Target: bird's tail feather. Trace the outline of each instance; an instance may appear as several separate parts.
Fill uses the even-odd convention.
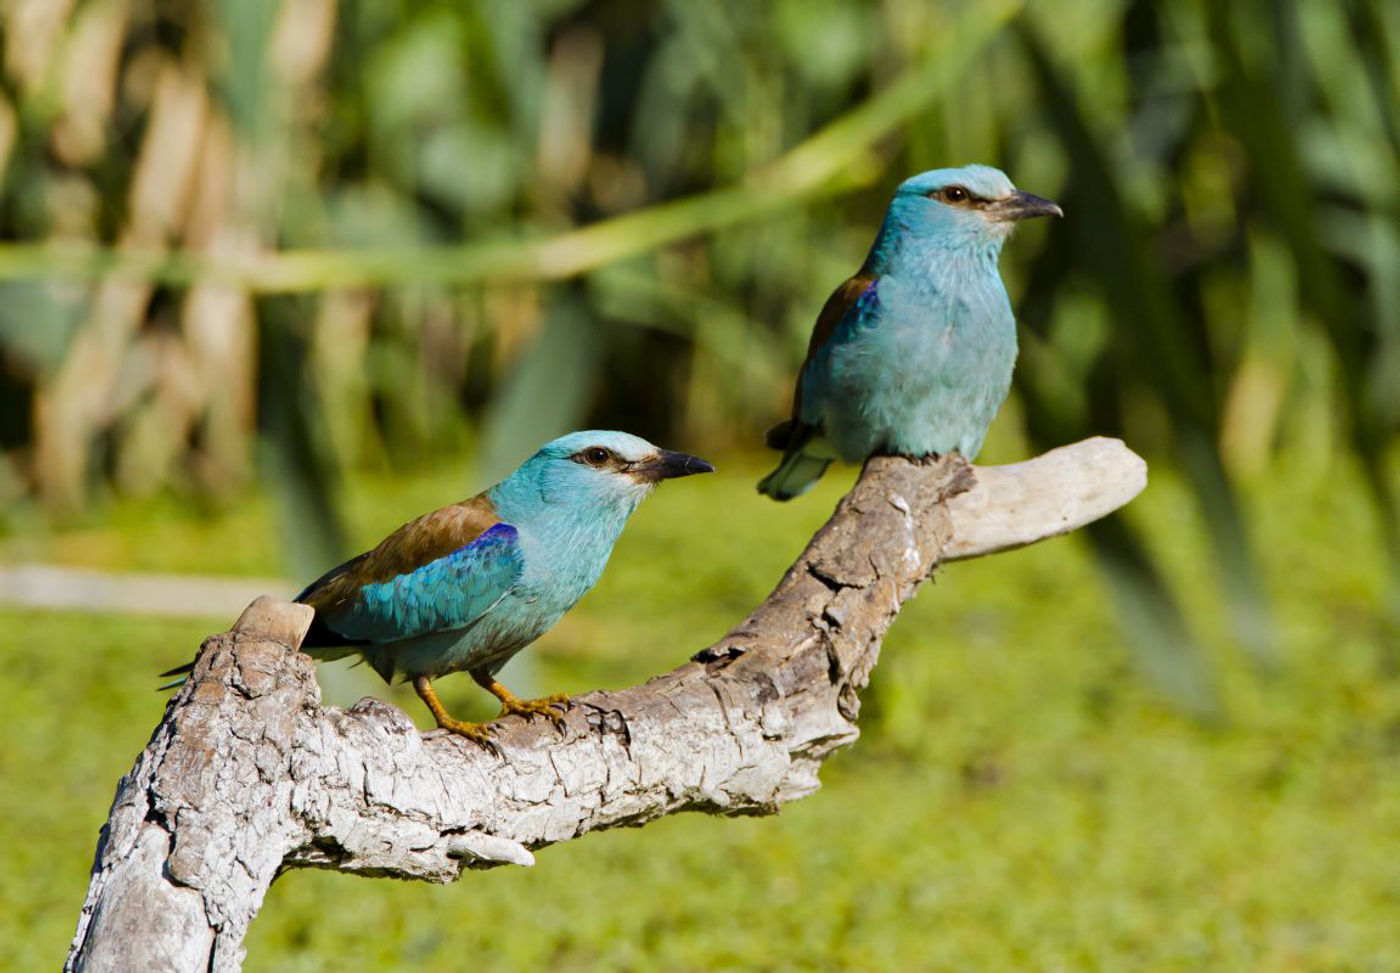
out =
[[[778,501],[785,501],[800,495],[810,489],[823,474],[832,461],[828,458],[816,457],[798,450],[794,450],[785,455],[778,467],[758,484],[758,491]]]
[[[800,434],[797,422],[793,419],[787,419],[769,428],[765,434],[765,443],[770,449],[785,451],[793,444],[793,440]]]
[[[159,674],[160,679],[175,676],[181,677],[156,688],[158,692],[176,688],[184,684],[188,678],[188,674],[192,671],[194,664],[192,661],[163,672]]]
[[[322,661],[335,661],[361,652],[363,645],[335,645],[331,646],[319,645],[302,646],[300,650],[315,659]]]
[[[337,660],[360,652],[363,644],[342,642],[338,644],[322,645],[302,645],[301,650],[314,658],[325,661]],[[180,677],[157,687],[157,692],[176,688],[184,684],[196,663],[192,661],[159,673],[159,678]],[[319,634],[316,628],[319,618],[313,621],[313,626],[307,637],[310,641],[313,635]],[[375,668],[382,673],[383,663],[376,663]]]

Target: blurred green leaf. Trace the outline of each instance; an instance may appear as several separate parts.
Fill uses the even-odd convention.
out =
[[[579,427],[587,413],[598,370],[598,336],[575,296],[567,295],[557,298],[549,309],[545,326],[510,372],[485,421],[477,476],[482,488],[500,480],[545,442]]]
[[[20,280],[0,281],[0,350],[28,369],[38,373],[54,370],[62,360],[86,306],[86,289],[69,285],[56,285],[46,280]]]
[[[227,60],[219,74],[219,86],[225,97],[233,124],[243,137],[253,141],[262,140],[280,120],[271,111],[273,104],[267,93],[272,80],[268,68],[268,44],[282,4],[282,0],[216,0],[213,6],[227,47]]]

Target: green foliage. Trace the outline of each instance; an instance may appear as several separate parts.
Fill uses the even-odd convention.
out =
[[[541,850],[534,870],[496,869],[441,888],[300,871],[278,880],[250,934],[248,970],[390,970],[470,964],[483,970],[677,970],[1388,969],[1400,964],[1394,937],[1400,787],[1394,775],[1400,680],[1376,661],[1385,651],[1382,554],[1334,538],[1367,536],[1376,526],[1354,465],[1319,471],[1307,455],[1285,454],[1286,473],[1248,491],[1286,669],[1264,679],[1230,649],[1230,623],[1201,567],[1213,546],[1184,479],[1162,473],[1129,511],[1204,636],[1225,718],[1213,725],[1192,721],[1138,683],[1085,546],[1069,539],[946,568],[897,621],[862,707],[862,740],[825,768],[822,791],[768,819],[677,818]],[[162,712],[154,673],[187,657],[202,636],[229,621],[179,622],[0,611],[0,701],[9,719],[0,751],[0,840],[10,852],[0,878],[0,967],[53,967],[70,937],[97,832],[113,789]],[[765,457],[718,455],[720,475],[662,491],[637,513],[600,585],[532,650],[538,691],[628,685],[677,663],[716,637],[764,595],[846,484],[824,481],[810,502],[774,508],[751,494]],[[220,548],[243,573],[273,573],[280,553],[266,502],[213,519],[146,504],[27,552],[92,565],[191,570]],[[461,471],[445,465],[433,476],[353,482],[347,496],[360,544],[461,488]],[[424,725],[418,701],[334,663],[319,672],[330,697],[344,705],[367,691],[395,700]],[[441,683],[450,706],[489,716],[485,696],[460,677]]]
[[[1278,642],[1238,487],[1271,470],[1280,447],[1359,457],[1393,566],[1393,614],[1400,625],[1400,501],[1386,462],[1400,426],[1400,119],[1400,24],[1393,4],[1181,0],[807,3],[340,0],[84,5],[0,71],[0,166],[4,166],[0,259],[0,496],[32,495],[71,515],[109,484],[128,494],[173,487],[221,500],[249,482],[254,459],[281,487],[290,548],[318,561],[346,550],[337,482],[348,470],[414,467],[425,456],[479,442],[491,473],[506,469],[515,446],[583,425],[620,427],[677,443],[751,442],[781,413],[815,313],[826,293],[858,264],[892,185],[912,171],[975,159],[1001,164],[1021,185],[1063,201],[1067,219],[1025,232],[1004,259],[1024,333],[1016,388],[1032,447],[1108,432],[1187,475],[1216,542],[1210,556],[1238,643],[1263,667],[1278,664]],[[1192,627],[1141,534],[1116,521],[1090,535],[1146,668],[1188,708],[1208,714],[1214,705]],[[209,283],[244,299],[211,306]]]

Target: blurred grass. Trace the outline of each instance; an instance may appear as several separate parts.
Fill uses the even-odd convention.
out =
[[[1286,666],[1264,678],[1231,650],[1230,622],[1202,565],[1212,548],[1186,483],[1160,470],[1127,514],[1162,552],[1162,565],[1200,629],[1228,719],[1214,726],[1190,721],[1138,681],[1083,543],[1070,538],[946,569],[897,622],[864,703],[861,741],[827,765],[821,792],[768,819],[675,818],[634,831],[599,834],[539,852],[536,869],[470,874],[455,886],[431,887],[297,871],[276,883],[250,936],[247,970],[402,970],[469,965],[476,969],[651,970],[1395,969],[1400,960],[1393,919],[1400,907],[1400,778],[1400,679],[1383,668],[1385,567],[1381,551],[1341,542],[1377,529],[1359,469],[1344,463],[1321,472],[1307,455],[1282,456],[1279,472],[1247,492]],[[0,843],[8,850],[0,884],[0,968],[52,967],[70,938],[96,836],[114,788],[162,713],[153,673],[188,656],[201,638],[231,621],[173,622],[0,610],[0,700],[9,719],[0,748]],[[529,653],[542,689],[575,691],[636,683],[709,643],[763,596],[844,487],[841,476],[799,505],[762,505],[751,491],[766,457],[715,455],[721,475],[670,485],[640,509],[598,587]],[[118,505],[99,523],[29,545],[51,559],[98,566],[278,572],[281,555],[268,501],[254,499],[217,518],[169,504]],[[427,476],[352,480],[346,498],[356,543],[368,543],[412,514],[463,493],[463,464],[445,461]],[[458,676],[441,685],[450,705],[489,716],[483,695]],[[422,726],[421,705],[372,681],[343,690],[342,703],[367,690],[395,699]],[[348,671],[339,663],[321,667],[324,685]]]

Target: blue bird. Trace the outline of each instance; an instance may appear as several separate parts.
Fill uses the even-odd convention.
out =
[[[989,425],[1008,392],[1017,350],[1015,320],[997,265],[1004,241],[1021,219],[1063,212],[1049,200],[1018,190],[1001,170],[977,164],[923,172],[899,185],[867,258],[858,273],[835,290],[819,314],[796,386],[792,418],[768,431],[767,445],[785,452],[779,467],[759,483],[759,491],[781,501],[807,491],[836,457],[855,464],[876,453],[922,457],[958,451],[970,461],[978,454]]]
[[[302,591],[295,600],[316,609],[302,649],[319,660],[359,655],[387,682],[397,674],[411,682],[441,728],[485,743],[490,738],[487,725],[461,722],[448,714],[430,683],[435,677],[462,670],[502,702],[501,714],[544,715],[558,723],[569,699],[563,693],[532,702],[518,698],[493,678],[506,661],[553,626],[598,581],[615,543],[631,514],[662,480],[713,471],[713,465],[695,456],[661,449],[635,436],[615,431],[581,431],[548,442],[502,482],[469,499],[421,516],[399,528],[374,548],[334,568]]]

